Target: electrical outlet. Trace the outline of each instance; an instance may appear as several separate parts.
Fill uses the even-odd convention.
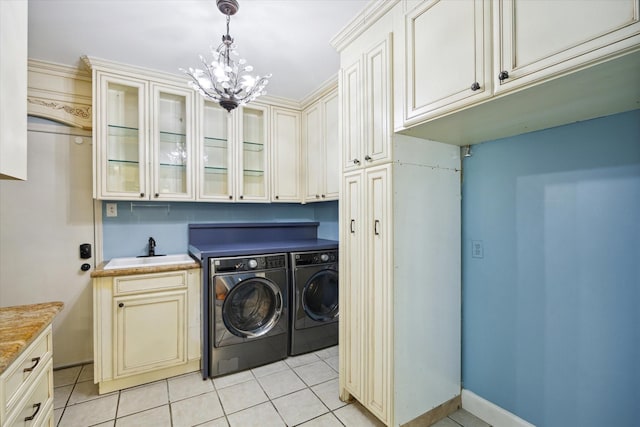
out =
[[[117,217],[117,203],[107,203],[106,206],[106,216],[109,217]]]
[[[483,242],[479,240],[473,240],[472,243],[472,257],[475,258],[483,258],[483,253],[484,251],[483,246]]]

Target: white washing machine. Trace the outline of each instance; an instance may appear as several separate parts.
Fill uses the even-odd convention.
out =
[[[216,258],[210,258],[210,311],[209,343],[210,349],[210,375],[214,377],[251,368],[286,358],[288,345],[288,265],[286,253],[265,255]]]
[[[338,316],[339,312],[338,293],[338,249],[332,250],[297,252],[290,253],[291,273],[290,339],[289,354],[296,355],[313,351],[338,344]]]

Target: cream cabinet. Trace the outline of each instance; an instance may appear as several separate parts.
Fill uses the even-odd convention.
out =
[[[27,1],[17,0],[1,0],[0,5],[0,179],[27,179],[27,64],[28,6]]]
[[[413,420],[426,424],[437,421],[430,411],[441,404],[458,406],[461,392],[460,373],[461,354],[460,341],[461,314],[460,255],[460,163],[458,147],[410,137],[398,136],[393,140],[394,161],[344,174],[340,212],[340,287],[340,391],[343,401],[353,397],[386,425],[399,426]]]
[[[422,3],[406,14],[404,25],[404,34],[406,49],[405,80],[405,124],[409,125],[414,122],[445,113],[485,99],[492,95],[491,54],[491,0],[469,0],[459,1],[429,0]]]
[[[94,71],[94,173],[94,197],[100,199],[192,200],[194,196],[192,175],[193,119],[193,92],[187,89],[154,83],[149,81],[102,71]]]
[[[5,371],[0,378],[0,426],[54,426],[53,407],[52,343],[52,328],[50,324],[34,340],[12,364]]]
[[[269,106],[254,103],[249,106],[241,107],[229,113],[217,104],[203,99],[199,96],[197,110],[198,146],[197,199],[202,201],[259,202],[269,201],[269,137],[268,132]]]
[[[340,182],[339,121],[339,102],[337,88],[334,88],[308,107],[303,110],[303,121],[304,133],[303,144],[305,175],[304,180],[305,184],[304,201],[309,202],[332,200],[338,199]]]
[[[517,88],[573,71],[633,50],[640,49],[640,0],[599,0],[577,3],[572,0],[559,0],[551,2],[520,0],[501,0],[494,3],[494,49],[495,55],[494,78],[497,93]]]
[[[301,129],[301,115],[299,111],[280,107],[271,107],[271,181],[271,202],[282,202],[297,203],[301,202]]]
[[[386,19],[375,23],[347,50],[342,53],[341,60],[340,82],[342,94],[342,170],[347,171],[388,161],[391,155],[390,150],[392,134],[392,115],[390,114],[392,103],[392,28]]]
[[[103,393],[199,369],[200,351],[200,269],[189,269],[154,273],[126,275],[111,277],[97,277],[93,278],[94,298],[94,381],[99,384],[99,392]]]

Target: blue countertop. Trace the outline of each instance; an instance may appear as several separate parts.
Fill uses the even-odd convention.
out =
[[[198,259],[203,260],[206,258],[215,257],[236,256],[270,254],[272,253],[323,250],[338,249],[338,241],[323,239],[306,239],[304,240],[289,240],[279,241],[257,242],[224,243],[222,244],[201,244],[197,246],[189,245],[189,253]]]

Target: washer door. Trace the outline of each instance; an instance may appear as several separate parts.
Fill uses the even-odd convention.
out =
[[[259,277],[251,277],[237,284],[227,293],[222,306],[222,319],[227,329],[233,334],[242,338],[252,338],[259,337],[269,332],[277,323],[283,311],[283,298],[279,288],[272,281]]]
[[[335,319],[338,315],[338,272],[332,269],[324,269],[316,273],[307,281],[301,295],[302,305],[305,312],[310,318],[316,321],[323,322],[329,321]]]

